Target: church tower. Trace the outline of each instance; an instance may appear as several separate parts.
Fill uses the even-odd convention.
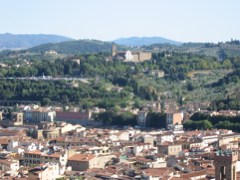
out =
[[[226,150],[227,151],[221,151],[216,153],[214,158],[215,172],[215,179],[218,180],[235,180],[237,179],[236,172],[236,164],[238,160],[238,154],[239,153]]]

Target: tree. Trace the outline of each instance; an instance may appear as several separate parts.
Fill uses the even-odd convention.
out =
[[[154,112],[150,112],[147,114],[146,121],[146,125],[147,127],[162,128],[166,128],[166,114]]]
[[[194,85],[191,81],[187,83],[187,90],[189,91],[193,91],[194,89]]]
[[[210,121],[206,120],[203,120],[202,123],[202,128],[206,130],[207,129],[212,129],[213,127],[213,126]]]
[[[100,113],[96,116],[95,120],[97,121],[101,121],[103,124],[108,125],[112,125],[125,126],[129,125],[133,126],[137,125],[137,117],[133,114],[131,112],[127,112],[119,113],[112,111],[105,111],[107,112]]]
[[[69,103],[69,99],[67,95],[63,95],[62,100],[63,103],[68,104]]]
[[[64,66],[64,74],[67,75],[72,75],[72,65],[70,63],[66,63]]]
[[[51,100],[48,98],[43,98],[41,102],[42,107],[43,106],[46,106],[51,104]]]
[[[196,121],[189,120],[183,123],[183,125],[184,129],[191,130],[201,129],[202,130],[212,129],[213,127],[213,126],[210,121],[206,120]]]
[[[230,60],[228,59],[227,59],[223,61],[223,68],[227,69],[231,69],[232,68],[232,64]]]

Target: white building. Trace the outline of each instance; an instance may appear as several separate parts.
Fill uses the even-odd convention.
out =
[[[5,159],[0,159],[0,169],[4,172],[10,171],[13,172],[17,172],[19,168],[19,161],[15,160]]]
[[[132,61],[134,57],[135,56],[133,56],[131,51],[126,51],[125,58],[126,61]]]
[[[60,177],[60,171],[59,164],[57,163],[49,163],[45,164],[42,168],[36,169],[36,168],[32,171],[29,172],[29,179],[39,179],[54,180]]]
[[[35,110],[28,110],[24,112],[24,119],[26,122],[30,122],[39,123],[42,121],[50,122],[54,122],[56,116],[56,112],[51,110],[45,109],[39,109]]]
[[[7,146],[7,151],[8,151],[12,152],[14,148],[18,146],[19,145],[18,141],[12,140],[11,140]]]

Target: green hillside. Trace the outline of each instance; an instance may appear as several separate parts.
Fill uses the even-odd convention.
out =
[[[240,42],[236,40],[232,41],[223,43],[216,43],[218,44],[212,43],[186,43],[179,46],[172,45],[168,44],[169,45],[160,44],[156,44],[148,46],[144,46],[145,49],[148,50],[160,52],[167,52],[172,53],[170,52],[187,53],[199,55],[210,56],[215,57],[220,60],[223,60],[227,58],[240,56]]]
[[[54,43],[56,44],[51,43],[38,46],[34,47],[29,50],[32,52],[37,52],[37,53],[53,50],[59,53],[66,54],[79,54],[105,52],[110,52],[112,44],[113,43],[99,41],[95,40],[79,40],[75,41],[71,41],[59,43]]]

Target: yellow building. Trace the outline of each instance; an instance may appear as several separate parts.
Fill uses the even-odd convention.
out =
[[[163,142],[162,144],[158,146],[158,152],[164,154],[169,155],[173,155],[178,156],[179,152],[182,151],[182,144],[177,144],[170,142]]]

